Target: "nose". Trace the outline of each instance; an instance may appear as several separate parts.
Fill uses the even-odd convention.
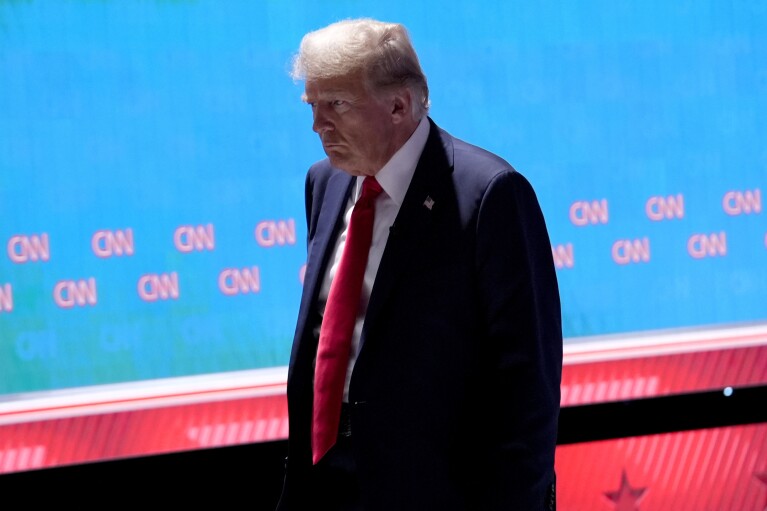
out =
[[[313,124],[312,128],[314,132],[320,134],[333,129],[333,125],[329,118],[327,107],[320,104],[316,104],[313,109]]]

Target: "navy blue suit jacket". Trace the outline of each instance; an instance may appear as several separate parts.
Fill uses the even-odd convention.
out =
[[[547,231],[535,194],[527,181],[501,158],[450,136],[431,122],[431,131],[387,243],[373,287],[361,337],[361,349],[352,374],[349,392],[354,449],[365,510],[527,510],[550,509],[554,479],[554,453],[559,409],[562,345],[559,297]],[[309,170],[306,185],[308,256],[303,293],[288,375],[290,434],[285,484],[279,510],[311,509],[310,450],[313,366],[317,340],[312,332],[318,323],[317,294],[331,254],[354,179],[323,160]]]

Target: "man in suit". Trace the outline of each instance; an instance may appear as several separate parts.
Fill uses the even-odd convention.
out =
[[[288,376],[290,432],[286,476],[278,510],[533,510],[554,509],[554,456],[559,408],[562,349],[560,306],[549,240],[536,196],[527,181],[501,158],[448,135],[427,116],[429,103],[427,82],[404,26],[368,20],[347,20],[306,35],[294,63],[294,77],[305,81],[305,101],[312,107],[313,125],[328,157],[310,168],[305,185],[308,230],[307,269]]]

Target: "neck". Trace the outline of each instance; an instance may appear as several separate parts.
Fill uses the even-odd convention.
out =
[[[385,159],[377,170],[371,175],[375,175],[392,157],[411,137],[420,123],[420,119],[414,119],[408,116],[407,120],[396,125]]]

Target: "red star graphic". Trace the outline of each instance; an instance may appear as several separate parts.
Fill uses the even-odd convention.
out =
[[[632,488],[629,483],[625,469],[622,472],[621,483],[619,489],[612,491],[603,493],[615,506],[615,511],[640,511],[638,507],[638,502],[640,501],[647,489],[646,487],[640,488]]]

